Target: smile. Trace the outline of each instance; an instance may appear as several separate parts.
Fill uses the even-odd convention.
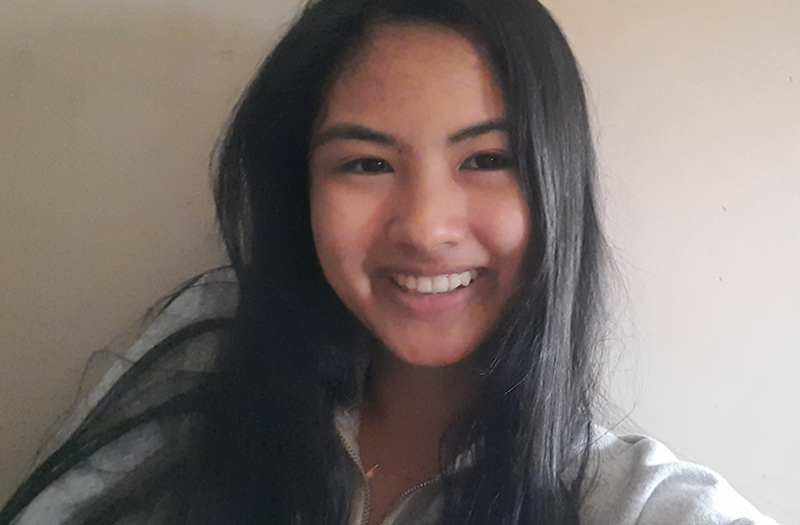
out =
[[[422,294],[437,294],[450,292],[458,288],[463,288],[469,286],[478,276],[477,270],[470,270],[458,273],[444,274],[432,276],[420,276],[404,274],[394,274],[390,276],[393,282],[405,290]]]

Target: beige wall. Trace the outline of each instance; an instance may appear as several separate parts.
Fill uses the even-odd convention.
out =
[[[606,224],[628,295],[617,303],[610,390],[619,409],[609,411],[611,421],[630,411],[632,423],[668,443],[683,457],[713,466],[765,511],[787,524],[800,524],[799,482],[800,392],[795,376],[800,368],[800,160],[800,1],[747,2],[740,0],[555,0],[547,2],[562,22],[586,71],[596,120]],[[187,276],[223,261],[215,232],[206,173],[207,156],[230,108],[257,63],[294,12],[297,1],[238,0],[234,2],[180,1],[5,0],[0,7],[0,408],[0,502],[23,477],[45,430],[72,401],[86,357],[134,322],[153,301]]]
[[[800,524],[800,486],[795,473],[800,471],[800,254],[800,2],[796,0],[743,1],[739,0],[551,1],[585,69],[594,105],[608,230],[627,289],[628,300],[618,305],[617,329],[611,344],[618,359],[611,390],[622,414],[629,412],[640,428],[666,442],[682,457],[712,466],[763,510],[785,524]]]

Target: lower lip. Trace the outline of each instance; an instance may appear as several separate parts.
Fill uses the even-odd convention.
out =
[[[475,279],[468,287],[460,287],[448,292],[440,293],[417,293],[408,291],[402,288],[389,278],[385,279],[387,291],[392,299],[406,309],[415,314],[420,315],[428,315],[440,313],[456,309],[464,303],[473,292],[473,287],[477,284]]]

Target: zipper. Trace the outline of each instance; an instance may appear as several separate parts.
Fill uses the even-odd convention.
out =
[[[368,521],[370,509],[370,489],[368,479],[361,462],[360,458],[352,448],[337,427],[336,431],[339,438],[348,455],[353,461],[355,463],[364,483],[364,494],[365,498],[364,503],[364,507],[362,514],[361,525],[366,525]]]
[[[340,431],[336,429],[337,434],[348,455],[356,465],[364,483],[364,492],[365,498],[361,521],[361,525],[365,525],[369,522],[370,510],[370,493],[369,480],[358,455],[349,444]],[[441,474],[417,484],[402,493],[389,508],[383,520],[381,520],[380,525],[389,525],[388,519],[397,508],[410,496],[423,488],[436,482],[441,478]]]
[[[390,507],[380,525],[389,525],[388,519],[397,508],[408,499],[411,495],[425,487],[434,483],[439,480],[441,476],[437,474],[437,476],[422,482],[404,491],[394,503]]]

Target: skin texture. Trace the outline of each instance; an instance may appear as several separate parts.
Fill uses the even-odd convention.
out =
[[[319,261],[328,280],[341,299],[386,346],[374,355],[372,393],[362,404],[358,441],[362,463],[370,473],[370,524],[379,522],[407,489],[439,474],[439,447],[443,433],[480,391],[471,354],[494,324],[515,291],[530,229],[529,213],[515,178],[503,124],[504,108],[502,93],[491,71],[468,40],[453,30],[429,25],[381,24],[371,27],[365,46],[345,64],[332,86],[316,124],[310,156],[312,225]],[[434,295],[409,292],[394,282],[398,274],[428,277],[473,270],[478,276],[469,286]]]
[[[413,365],[444,366],[459,362],[476,348],[514,292],[529,231],[529,215],[512,171],[506,133],[496,129],[465,137],[463,132],[487,123],[501,124],[504,116],[502,93],[491,72],[469,41],[454,31],[429,26],[381,25],[372,28],[370,41],[345,67],[330,91],[317,125],[310,158],[312,226],[319,258],[328,281],[347,306],[399,358]],[[478,278],[467,287],[445,294],[429,295],[405,291],[392,280],[398,275],[430,276],[477,270]]]

